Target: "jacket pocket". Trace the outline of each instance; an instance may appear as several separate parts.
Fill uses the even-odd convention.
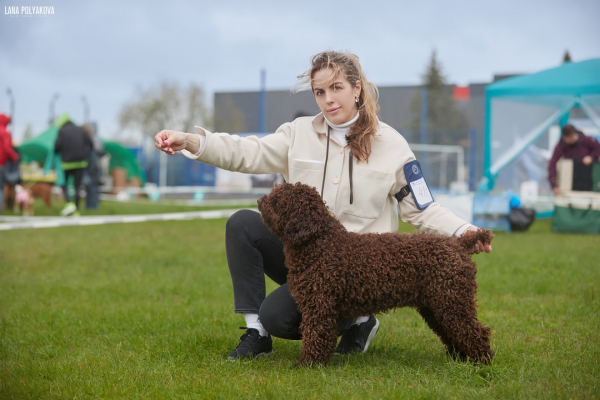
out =
[[[346,203],[342,213],[355,217],[374,220],[378,218],[384,210],[386,202],[392,183],[392,174],[390,173],[364,168],[356,168],[353,172],[353,204]]]
[[[313,187],[320,193],[324,166],[322,162],[316,161],[316,162],[305,160],[291,159],[289,171],[290,171],[289,180],[290,183],[301,182]]]

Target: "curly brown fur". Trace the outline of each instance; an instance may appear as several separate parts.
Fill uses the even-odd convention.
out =
[[[428,325],[446,346],[447,352],[456,358],[486,364],[490,363],[493,356],[489,339],[491,331],[477,320],[476,303],[476,267],[471,257],[475,242],[490,243],[493,237],[492,231],[466,232],[459,239],[431,233],[415,234],[386,233],[382,234],[359,234],[347,231],[337,219],[331,215],[316,190],[302,183],[277,185],[270,193],[258,201],[264,224],[283,241],[290,290],[303,316],[301,327],[303,339],[300,364],[326,363],[334,351],[337,339],[336,319],[340,317],[348,318],[379,313],[406,306],[416,308]]]

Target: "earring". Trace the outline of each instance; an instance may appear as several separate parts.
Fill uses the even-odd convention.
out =
[[[355,98],[355,102],[358,103],[359,99],[357,98],[359,97]]]

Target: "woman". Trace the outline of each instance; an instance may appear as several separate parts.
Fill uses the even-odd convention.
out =
[[[199,160],[227,170],[258,174],[282,173],[288,183],[302,182],[316,187],[333,213],[350,232],[390,232],[398,230],[398,205],[402,220],[411,223],[416,229],[458,236],[467,229],[477,229],[434,202],[422,178],[420,167],[404,138],[392,128],[378,120],[377,88],[367,80],[355,55],[336,52],[324,52],[313,57],[310,70],[299,76],[299,84],[312,90],[321,113],[314,117],[302,117],[283,125],[273,134],[260,139],[254,137],[242,138],[221,133],[212,133],[199,127],[196,134],[164,130],[155,136],[156,147],[169,155],[181,150],[186,157]],[[272,336],[295,340],[302,338],[299,331],[301,316],[288,289],[282,244],[263,224],[257,211],[241,210],[228,219],[226,230],[226,251],[234,292],[234,312],[244,314],[247,329],[236,349],[229,355],[229,359],[257,357],[272,351]],[[366,351],[379,326],[375,316],[365,316],[354,320],[338,320],[338,327],[342,338],[336,350],[337,354]],[[264,273],[281,286],[265,298]],[[491,245],[478,243],[474,252],[491,251]]]

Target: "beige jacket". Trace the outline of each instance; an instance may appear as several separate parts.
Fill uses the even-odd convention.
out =
[[[385,123],[380,122],[368,162],[353,162],[353,204],[350,204],[349,146],[343,147],[330,139],[329,152],[323,197],[328,207],[348,230],[361,233],[372,232],[392,232],[398,230],[398,202],[393,195],[407,184],[403,169],[404,164],[416,159],[406,141],[399,133]],[[199,160],[226,170],[258,174],[282,173],[288,183],[300,182],[313,186],[320,192],[322,187],[327,139],[327,126],[322,113],[314,117],[303,117],[282,125],[276,132],[259,139],[254,136],[243,138],[225,133],[213,133],[196,126],[197,133],[206,136],[204,148],[196,156],[187,151],[181,151],[186,157]],[[436,203],[432,204],[422,212],[416,207],[413,196],[409,193],[399,205],[401,219],[422,231],[431,231],[448,235],[454,234],[459,228],[467,223]]]

